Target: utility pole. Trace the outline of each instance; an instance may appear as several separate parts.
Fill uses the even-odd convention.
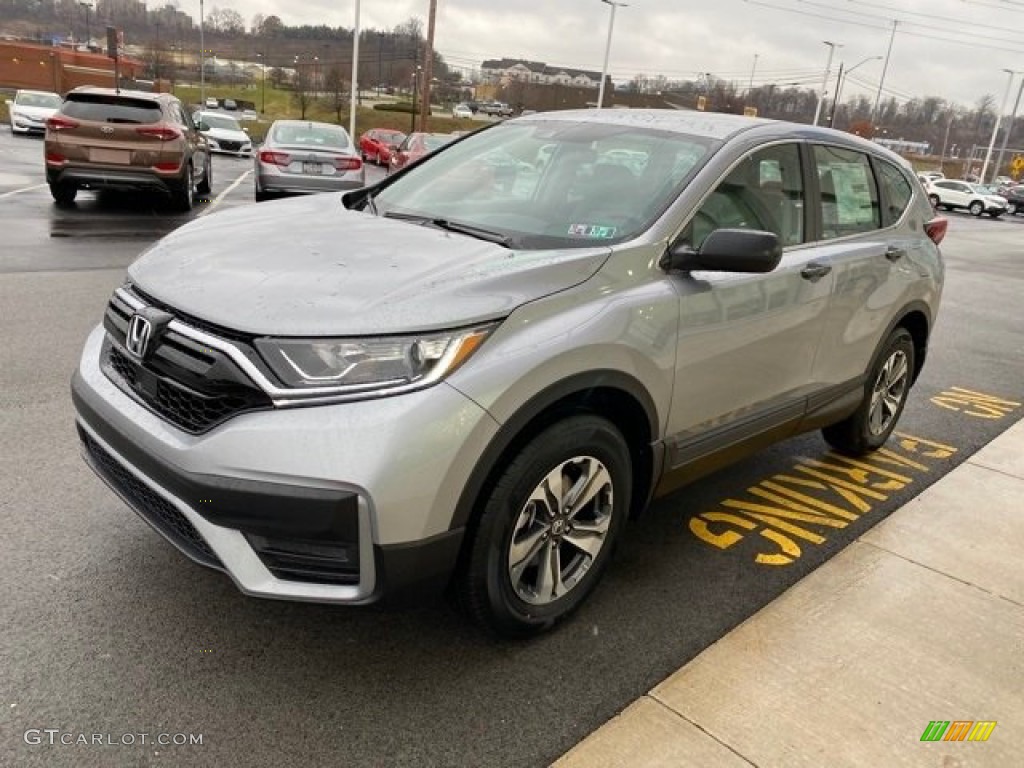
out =
[[[940,155],[940,166],[939,171],[944,173],[944,161],[947,147],[952,125],[954,121],[954,115],[950,114],[946,129],[941,152]]]
[[[753,56],[753,63],[752,67],[747,91],[748,97],[753,88],[754,77],[758,59],[760,54],[755,53]]]
[[[628,3],[616,2],[612,0],[600,0],[610,6],[611,10],[603,64],[602,75],[598,94],[597,109],[602,109],[604,99],[606,84],[608,77],[608,68],[610,55],[610,51],[617,7],[627,7]]]
[[[873,134],[874,125],[881,95],[889,64],[892,49],[895,35],[898,24],[898,20],[894,19],[892,23],[892,29],[884,62],[883,69],[876,94],[870,117],[870,121]]]
[[[432,67],[434,52],[434,41],[437,0],[430,0],[424,71],[420,120],[420,129],[425,133],[428,129],[428,118],[430,114]]]
[[[842,86],[844,74],[844,63],[841,60],[837,76],[837,83],[831,106],[829,113],[828,127],[833,129],[837,110],[839,103],[840,90]]]

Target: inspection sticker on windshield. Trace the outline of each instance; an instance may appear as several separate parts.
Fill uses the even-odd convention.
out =
[[[609,239],[615,236],[617,229],[616,227],[586,224],[574,224],[570,226],[568,233],[570,236],[585,237],[599,239]]]

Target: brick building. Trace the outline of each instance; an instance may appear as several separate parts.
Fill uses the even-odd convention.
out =
[[[0,87],[33,89],[51,91],[63,94],[75,87],[82,85],[92,85],[114,87],[114,62],[104,54],[92,53],[24,42],[0,41]],[[144,70],[143,62],[124,57],[120,62],[122,84],[132,81],[141,76]]]

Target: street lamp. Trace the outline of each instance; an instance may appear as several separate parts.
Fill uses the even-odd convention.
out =
[[[628,7],[628,3],[616,2],[613,0],[602,0],[600,1],[610,6],[611,10],[602,72],[602,76],[600,84],[597,105],[597,109],[602,109],[606,82],[608,75],[608,68],[612,35],[614,27],[616,11],[617,7]]]
[[[90,16],[90,11],[92,7],[91,3],[85,2],[79,2],[79,6],[84,9],[86,18],[86,26],[87,30],[86,37],[86,49],[91,51],[91,39]]]
[[[837,82],[836,91],[833,100],[829,123],[830,128],[834,127],[835,116],[839,103],[842,88],[848,75],[862,65],[870,61],[880,60],[884,57],[880,55],[870,57],[866,58],[844,72],[843,65],[841,61]]]
[[[1021,99],[1024,94],[1024,77],[1022,77],[1012,112],[1011,120],[1004,134],[1003,140],[997,158],[995,175],[999,176],[999,171],[1002,167],[1003,158],[1006,151],[1010,136],[1015,125],[1017,114]]]
[[[266,59],[265,52],[259,52],[255,55],[261,60],[261,114],[265,114],[265,96],[266,74]]]
[[[986,175],[997,135],[1001,126],[1002,116],[1005,111],[1014,76],[1020,72],[1005,68],[1001,71],[1008,73],[1008,81],[997,117],[990,142],[988,146],[979,179],[980,183],[985,183]]]
[[[205,54],[204,31],[204,0],[200,0],[200,79],[201,83],[200,88],[200,102],[201,108],[205,109],[206,105],[205,94]]]
[[[817,102],[812,125],[817,125],[819,119],[826,93],[828,80],[831,72],[831,64],[836,48],[842,46],[830,41],[822,41],[825,45],[829,46],[829,52],[821,92]]]
[[[350,139],[355,142],[356,114],[358,95],[358,76],[360,29],[360,0],[356,0],[355,5],[355,21],[353,35],[353,48],[352,71],[350,85]],[[415,110],[412,111],[415,119]]]

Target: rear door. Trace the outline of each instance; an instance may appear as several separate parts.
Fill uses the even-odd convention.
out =
[[[928,203],[916,200],[908,172],[887,161],[849,148],[820,144],[811,148],[820,192],[817,214],[819,228],[818,261],[833,268],[833,296],[825,323],[825,339],[815,366],[814,377],[826,395],[857,390],[878,346],[897,312],[909,301],[917,274],[913,267],[919,249],[924,247],[923,225],[932,212]],[[906,223],[912,216],[918,222],[920,231]]]

